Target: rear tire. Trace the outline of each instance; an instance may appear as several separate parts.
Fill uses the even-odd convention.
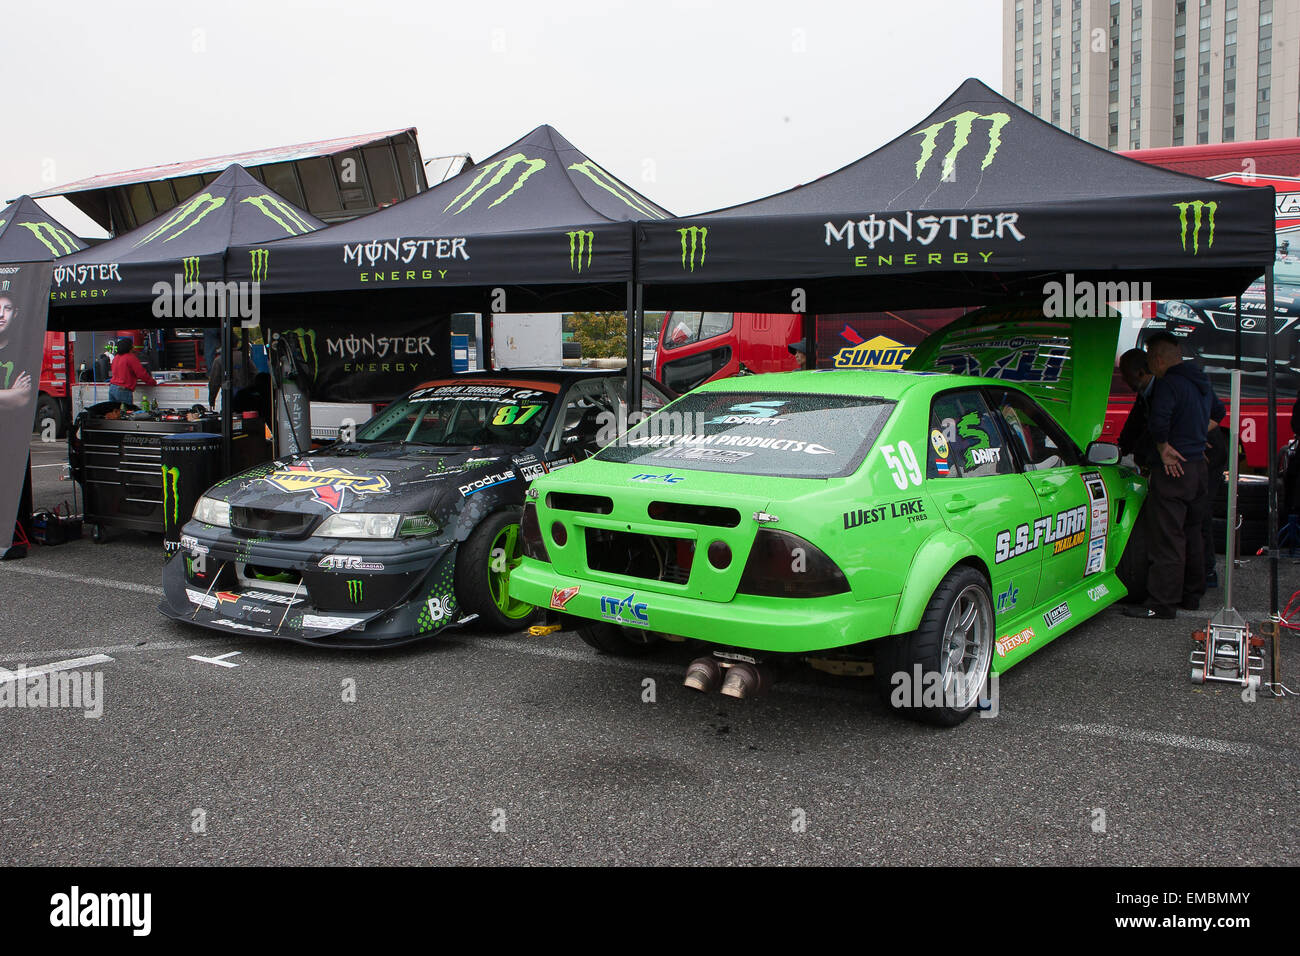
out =
[[[522,510],[517,507],[492,513],[480,523],[458,550],[455,579],[458,603],[468,611],[479,614],[483,627],[503,631],[517,631],[538,623],[543,615],[541,610],[513,599],[509,595],[509,572],[521,562],[519,527]]]
[[[970,566],[958,565],[947,574],[934,593],[915,631],[879,641],[875,670],[876,689],[885,705],[901,715],[921,722],[948,727],[961,723],[976,709],[978,698],[984,691],[990,669],[995,638],[994,617],[989,585],[981,573]],[[936,679],[940,683],[942,699],[935,704],[927,690]],[[914,688],[917,665],[921,672],[922,688]],[[902,672],[907,678],[898,684],[893,676]]]
[[[58,440],[65,437],[66,430],[61,409],[59,403],[50,396],[42,394],[38,400],[35,414],[34,431],[45,435],[48,421],[53,423],[53,437]]]
[[[601,652],[620,657],[637,657],[647,655],[657,649],[664,642],[657,632],[622,626],[607,622],[587,621],[577,628],[577,633],[583,642]]]

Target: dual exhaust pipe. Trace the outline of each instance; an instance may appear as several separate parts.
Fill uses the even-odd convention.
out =
[[[692,662],[687,669],[684,680],[684,686],[702,692],[718,690],[724,695],[738,699],[754,696],[766,689],[768,681],[763,669],[751,662],[722,660],[712,657],[701,657]]]

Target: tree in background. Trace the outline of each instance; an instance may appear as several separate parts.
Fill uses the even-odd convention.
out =
[[[575,312],[565,317],[565,326],[573,332],[573,339],[581,345],[583,358],[606,358],[627,356],[627,321],[625,311],[612,312]]]

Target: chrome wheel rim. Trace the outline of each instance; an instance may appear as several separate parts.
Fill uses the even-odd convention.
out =
[[[993,615],[990,598],[981,586],[972,584],[963,588],[952,605],[945,622],[939,660],[945,703],[959,710],[974,706],[978,701],[990,665],[993,643]]]

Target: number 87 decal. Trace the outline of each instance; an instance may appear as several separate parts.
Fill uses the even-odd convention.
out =
[[[882,445],[881,450],[887,464],[890,468],[895,483],[900,490],[907,490],[910,478],[910,485],[920,485],[923,476],[918,460],[912,448],[906,441],[898,442],[898,455],[894,454],[894,445]]]

